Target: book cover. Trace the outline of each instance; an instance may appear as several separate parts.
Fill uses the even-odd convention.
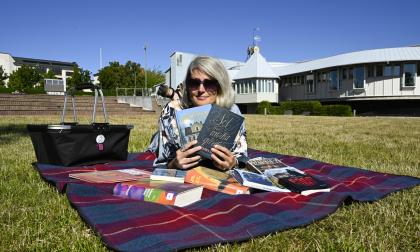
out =
[[[166,205],[171,205],[181,207],[189,205],[200,200],[204,186],[197,185],[162,181],[152,181],[148,179],[142,179],[137,181],[132,181],[119,183],[114,186],[113,192],[115,196],[125,197],[134,199]]]
[[[277,158],[273,158],[255,157],[257,158],[249,159],[247,162],[246,166],[249,170],[257,173],[264,174],[266,170],[278,168],[282,168],[289,167],[289,166],[285,164],[278,159]]]
[[[184,179],[187,171],[172,169],[156,168],[152,173],[150,177],[151,180],[158,180],[169,181],[173,182],[184,183]]]
[[[270,178],[276,183],[285,187],[291,190],[291,191],[299,193],[303,195],[307,195],[318,192],[330,192],[330,187],[329,185],[302,171],[293,167],[289,166],[284,168],[278,168],[267,170],[265,171],[266,175]]]
[[[178,127],[180,139],[180,145],[183,146],[192,141],[197,139],[198,135],[201,130],[206,119],[212,106],[210,104],[177,111],[175,113],[176,122]]]
[[[240,184],[232,177],[228,174],[208,168],[201,166],[195,168],[188,171],[185,178],[185,182],[198,185],[201,185],[210,190],[216,191],[224,193],[233,195],[240,194],[249,194],[249,188]]]
[[[274,185],[272,181],[264,175],[239,169],[235,169],[233,170],[232,171],[232,175],[237,181],[243,185],[248,187],[257,189],[262,190],[274,192],[290,192],[290,190],[286,189],[287,188],[281,186],[281,187]]]
[[[217,144],[225,147],[228,149],[232,149],[236,137],[244,121],[244,117],[236,114],[226,109],[220,107],[216,105],[212,105],[211,109],[197,138],[198,142],[197,146],[198,145],[203,147],[203,149],[199,151],[200,155],[209,159],[211,155],[211,148]]]
[[[126,181],[136,180],[144,178],[149,178],[152,172],[139,169],[131,168],[133,169],[121,169],[117,170],[99,171],[86,172],[69,174],[69,177],[73,178],[92,183],[112,183]]]

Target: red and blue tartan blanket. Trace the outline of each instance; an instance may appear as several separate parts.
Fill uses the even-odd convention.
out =
[[[358,168],[339,166],[305,158],[272,153],[249,149],[250,158],[259,156],[279,158],[284,162],[317,177],[331,185],[332,191],[328,193],[319,193],[307,196],[294,193],[283,193],[269,192],[235,196],[204,190],[202,201],[183,208],[167,206],[112,196],[113,184],[91,184],[67,177],[71,173],[98,170],[110,170],[136,167],[151,170],[155,155],[147,152],[130,154],[127,161],[78,167],[62,167],[44,164],[35,164],[36,168],[44,179],[54,185],[61,192],[66,193],[69,200],[83,219],[97,232],[108,247],[120,251],[168,251],[228,242],[241,241],[287,229],[307,225],[323,218],[336,211],[342,202],[349,200],[358,201],[376,201],[393,192],[420,185],[420,178],[375,172]]]

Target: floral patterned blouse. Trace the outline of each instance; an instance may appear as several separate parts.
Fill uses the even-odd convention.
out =
[[[166,168],[168,162],[176,157],[176,151],[181,147],[179,133],[175,117],[175,112],[182,109],[179,100],[173,100],[167,104],[163,110],[159,119],[159,129],[155,136],[154,136],[148,149],[149,150],[156,153],[157,157],[154,163],[154,167]],[[247,161],[247,150],[246,133],[245,124],[243,124],[235,139],[235,142],[232,151],[240,163],[243,164]],[[241,113],[237,105],[235,103],[230,110],[235,113],[241,115]]]

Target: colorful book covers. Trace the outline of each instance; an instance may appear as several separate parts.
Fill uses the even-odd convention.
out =
[[[182,207],[189,205],[201,199],[203,188],[202,186],[172,182],[160,181],[153,181],[146,179],[142,180],[125,182],[121,183],[117,183],[114,187],[113,191],[114,195],[139,200],[167,205]]]
[[[195,168],[188,171],[185,178],[185,182],[198,185],[202,185],[207,189],[224,193],[233,195],[240,194],[249,194],[249,188],[240,184],[232,177],[228,174],[211,169],[201,166]]]

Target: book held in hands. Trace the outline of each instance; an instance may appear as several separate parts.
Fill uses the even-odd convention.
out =
[[[211,148],[217,144],[225,147],[228,149],[232,149],[237,135],[243,123],[244,119],[243,117],[231,111],[213,104],[207,104],[209,105],[200,106],[182,110],[176,112],[176,120],[180,137],[180,145],[183,146],[194,140],[198,141],[197,145],[204,148],[197,153],[206,158],[211,159]]]
[[[133,168],[129,169],[121,169],[115,170],[99,171],[95,171],[69,174],[69,177],[73,178],[92,183],[113,183],[125,181],[130,181],[145,178],[150,178],[151,172],[149,171]]]
[[[172,169],[156,168],[152,173],[150,177],[151,180],[157,180],[168,181],[173,182],[184,183],[184,179],[187,171]]]
[[[205,105],[181,110],[175,112],[175,117],[178,128],[180,140],[180,145],[183,146],[192,141],[197,139],[199,132],[200,132],[212,106],[209,104]]]
[[[197,185],[162,181],[154,181],[147,179],[142,179],[142,180],[117,183],[114,187],[113,191],[114,195],[138,200],[156,203],[166,205],[171,205],[180,207],[184,207],[194,203],[200,200],[204,186]]]

